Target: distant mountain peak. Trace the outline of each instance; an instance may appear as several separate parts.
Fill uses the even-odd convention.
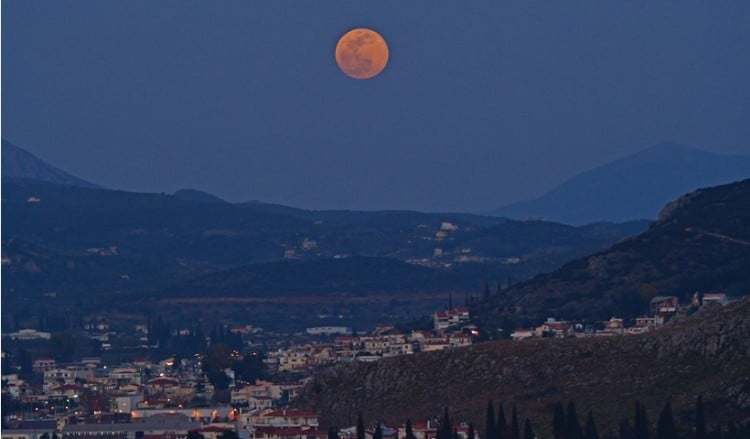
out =
[[[512,204],[493,211],[496,215],[514,218],[544,218],[571,224],[582,224],[600,221],[620,222],[632,219],[655,219],[663,205],[680,195],[704,187],[728,183],[750,177],[750,155],[723,155],[705,151],[692,146],[671,142],[661,142],[637,152],[576,175],[536,199]]]
[[[2,139],[2,179],[23,179],[41,181],[56,184],[89,188],[100,188],[100,186],[72,175],[45,162],[31,153],[13,144],[6,139]]]

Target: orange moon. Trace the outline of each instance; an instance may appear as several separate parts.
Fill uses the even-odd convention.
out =
[[[346,33],[339,39],[335,51],[336,62],[341,70],[347,75],[356,79],[369,79],[379,74],[386,67],[389,56],[388,45],[380,34],[370,29],[364,28],[356,28]]]

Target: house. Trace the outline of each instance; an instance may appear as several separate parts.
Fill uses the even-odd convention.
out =
[[[412,430],[416,439],[435,439],[437,436],[438,426],[436,422],[430,421],[429,420],[425,422],[416,422],[412,424]],[[406,439],[406,428],[404,424],[398,428],[398,439]]]
[[[544,323],[535,329],[535,336],[539,337],[548,336],[559,337],[563,337],[570,331],[573,326],[570,322],[557,320],[554,318],[548,318]]]
[[[219,439],[225,433],[229,431],[234,431],[234,427],[230,424],[220,423],[222,424],[212,424],[204,426],[191,430],[192,432],[196,432],[202,435],[206,439]]]
[[[52,436],[57,428],[57,422],[54,420],[22,420],[20,421],[12,422],[8,425],[2,428],[2,439],[39,439],[44,435],[48,438]]]
[[[173,415],[164,415],[128,423],[123,423],[67,424],[62,429],[62,439],[68,439],[115,438],[123,438],[132,439],[154,435],[171,435],[175,437],[186,437],[189,431],[200,428],[200,423],[191,421],[187,416],[177,414]]]
[[[724,305],[728,303],[728,298],[726,294],[722,293],[704,293],[702,300],[702,304],[704,305],[708,303],[717,303],[721,305]]]
[[[47,332],[41,332],[34,329],[21,329],[20,331],[12,333],[7,334],[11,339],[16,340],[49,340],[51,337],[51,333]]]
[[[434,330],[439,331],[443,331],[452,326],[469,321],[470,317],[469,310],[467,307],[459,307],[449,310],[436,312],[433,316]]]
[[[331,335],[350,335],[353,333],[353,329],[351,327],[337,326],[323,326],[319,327],[312,327],[306,328],[306,333],[310,335],[330,336]]]
[[[55,360],[51,358],[41,358],[33,361],[32,367],[33,371],[37,373],[44,372],[55,368],[56,364]]]
[[[318,419],[318,415],[314,412],[296,409],[276,409],[263,411],[256,416],[252,416],[250,420],[252,426],[258,426],[291,427],[310,427],[317,428],[319,424]]]
[[[676,313],[679,308],[679,301],[678,297],[674,296],[655,296],[650,302],[650,311],[652,316],[661,316],[663,317],[670,316],[675,313]]]
[[[535,333],[534,332],[534,328],[516,328],[511,334],[511,338],[514,340],[521,340],[534,337]]]
[[[314,428],[292,427],[283,427],[262,426],[253,428],[252,438],[257,439],[326,439],[328,434],[326,431],[320,430]]]
[[[470,335],[462,333],[453,333],[448,336],[448,340],[450,347],[460,347],[469,346],[473,343]]]

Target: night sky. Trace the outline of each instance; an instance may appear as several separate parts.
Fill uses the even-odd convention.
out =
[[[2,136],[70,173],[111,188],[151,192],[172,192],[181,188],[198,188],[232,201],[259,200],[309,208],[383,209],[388,208],[451,211],[482,211],[538,195],[577,173],[668,139],[721,153],[750,153],[750,2],[490,1],[221,1],[48,1],[2,0]],[[382,74],[368,81],[345,77],[335,64],[333,53],[338,38],[353,27],[369,27],[381,33],[390,46],[390,62]]]

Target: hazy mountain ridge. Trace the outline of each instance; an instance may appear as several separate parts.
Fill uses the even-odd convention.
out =
[[[384,359],[376,363],[358,363],[339,366],[319,374],[308,384],[295,404],[299,407],[321,410],[323,424],[351,425],[360,411],[368,422],[384,421],[389,425],[403,423],[406,419],[419,420],[442,413],[443,407],[449,407],[453,419],[473,421],[482,434],[486,404],[489,399],[517,405],[521,419],[531,417],[536,433],[550,433],[553,404],[558,401],[575,400],[580,417],[589,410],[594,411],[600,432],[617,431],[617,424],[622,418],[631,417],[634,400],[643,401],[649,410],[648,417],[653,423],[667,399],[671,399],[677,422],[685,422],[692,412],[697,394],[703,394],[708,419],[723,423],[728,419],[747,422],[750,418],[750,388],[747,383],[750,365],[745,359],[750,349],[750,297],[730,305],[702,310],[679,323],[654,332],[640,335],[581,339],[542,339],[519,342],[503,341],[488,342],[469,347]]]
[[[18,240],[65,258],[89,257],[89,249],[116,247],[117,257],[140,262],[134,266],[152,266],[161,263],[185,266],[184,273],[205,273],[207,269],[217,271],[245,266],[251,272],[261,269],[261,264],[282,261],[286,256],[306,262],[324,260],[323,264],[336,264],[334,257],[357,256],[400,259],[399,264],[415,259],[432,258],[436,247],[445,253],[442,262],[452,264],[455,275],[445,288],[454,289],[461,278],[465,289],[473,290],[481,279],[507,279],[510,275],[516,281],[557,267],[569,259],[599,250],[646,227],[646,223],[602,224],[578,228],[543,222],[523,223],[494,218],[401,211],[367,212],[328,211],[321,212],[274,208],[257,204],[206,203],[164,194],[147,194],[67,186],[23,180],[6,180],[3,185],[3,208],[13,213],[2,215],[3,238]],[[226,290],[244,291],[261,288],[267,291],[279,291],[274,283],[244,287],[241,282]],[[15,283],[12,273],[5,281],[30,293],[38,287],[34,282]],[[400,272],[419,277],[427,268],[409,264]],[[445,221],[455,228],[442,239],[436,237]],[[468,255],[484,262],[461,264],[453,260]],[[502,260],[516,256],[519,263],[502,265]],[[131,270],[127,274],[132,278],[151,277]],[[94,288],[85,284],[85,277],[77,277],[85,291]],[[104,295],[111,285],[98,284],[97,288]],[[150,291],[159,291],[165,285],[158,281]],[[434,279],[445,278],[440,270],[434,270]],[[355,290],[363,284],[351,282],[348,289]],[[186,279],[174,279],[176,285],[186,285]],[[63,279],[73,293],[78,287]],[[393,276],[391,285],[398,285],[398,278]],[[488,228],[475,222],[494,224]],[[42,281],[43,273],[33,278]]]
[[[89,188],[95,188],[100,186],[74,176],[60,169],[48,164],[29,152],[14,145],[5,139],[2,139],[2,179],[25,179],[41,181],[58,184],[75,186]]]
[[[603,220],[614,221],[643,218],[655,218],[663,205],[681,194],[703,187],[728,183],[750,177],[750,155],[721,155],[707,152],[688,146],[671,143],[662,143],[590,170],[580,173],[534,200],[516,203],[494,210],[494,214],[515,218],[543,218],[570,224],[584,224]]]
[[[538,276],[512,288],[503,295],[490,297],[488,301],[477,306],[477,320],[489,327],[495,325],[500,316],[522,316],[535,323],[547,316],[557,316],[563,318],[607,318],[613,315],[628,318],[648,312],[648,301],[656,295],[675,295],[685,301],[696,291],[722,291],[732,295],[747,295],[750,288],[750,179],[732,184],[703,189],[688,194],[669,204],[648,231],[613,245],[609,250],[569,262],[556,271]]]

